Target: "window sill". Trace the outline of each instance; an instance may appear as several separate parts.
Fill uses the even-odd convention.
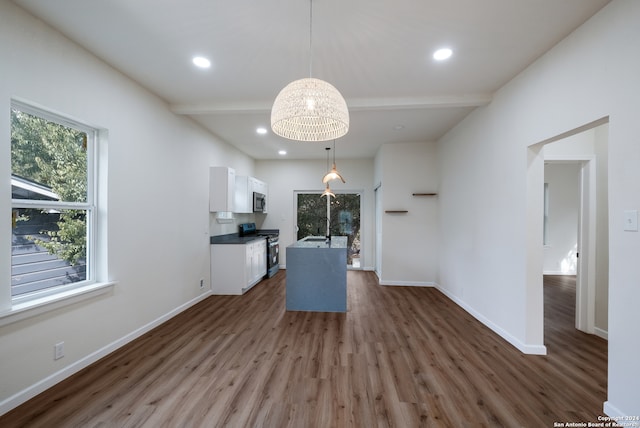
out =
[[[109,282],[95,283],[70,290],[47,296],[13,304],[11,308],[6,311],[0,312],[0,326],[3,326],[73,304],[110,292],[117,282]]]

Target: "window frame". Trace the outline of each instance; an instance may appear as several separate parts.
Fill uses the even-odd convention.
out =
[[[11,100],[11,110],[16,110],[48,121],[83,132],[87,135],[87,145],[86,149],[87,163],[87,190],[85,202],[55,201],[47,201],[27,199],[11,199],[11,210],[19,208],[51,209],[58,210],[69,209],[86,211],[86,272],[84,280],[51,287],[15,296],[11,293],[12,305],[19,305],[49,297],[55,297],[96,283],[96,264],[97,260],[96,253],[97,245],[96,241],[98,220],[97,198],[98,194],[97,187],[98,160],[96,156],[99,130],[93,127],[78,121],[17,100]],[[14,172],[11,168],[10,173]]]

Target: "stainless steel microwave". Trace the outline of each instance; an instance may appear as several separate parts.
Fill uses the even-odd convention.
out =
[[[266,212],[266,197],[263,193],[254,192],[253,195],[253,211],[256,212]]]

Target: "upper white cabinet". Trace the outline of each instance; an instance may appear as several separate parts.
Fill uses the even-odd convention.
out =
[[[236,186],[235,193],[235,212],[240,213],[253,213],[253,196],[249,181],[250,177],[244,176],[236,176],[235,179]]]
[[[267,195],[268,191],[268,187],[266,183],[254,177],[240,176],[235,176],[235,213],[253,213],[253,193],[255,192]]]
[[[210,179],[209,187],[210,191],[209,200],[210,198],[210,212],[235,212],[235,198],[236,176],[235,170],[233,168],[223,167],[210,167],[209,175]]]
[[[266,196],[268,193],[268,187],[266,183],[253,177],[249,177],[252,179],[253,192],[255,192],[263,194]]]

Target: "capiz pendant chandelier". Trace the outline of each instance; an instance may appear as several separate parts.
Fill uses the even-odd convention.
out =
[[[293,81],[283,88],[277,96],[274,102],[271,113],[271,126],[274,133],[288,139],[300,141],[325,141],[339,138],[347,133],[349,128],[349,113],[345,100],[337,89],[328,82],[311,77],[312,73],[312,0],[310,0],[310,27],[309,46],[310,56],[309,77]]]

